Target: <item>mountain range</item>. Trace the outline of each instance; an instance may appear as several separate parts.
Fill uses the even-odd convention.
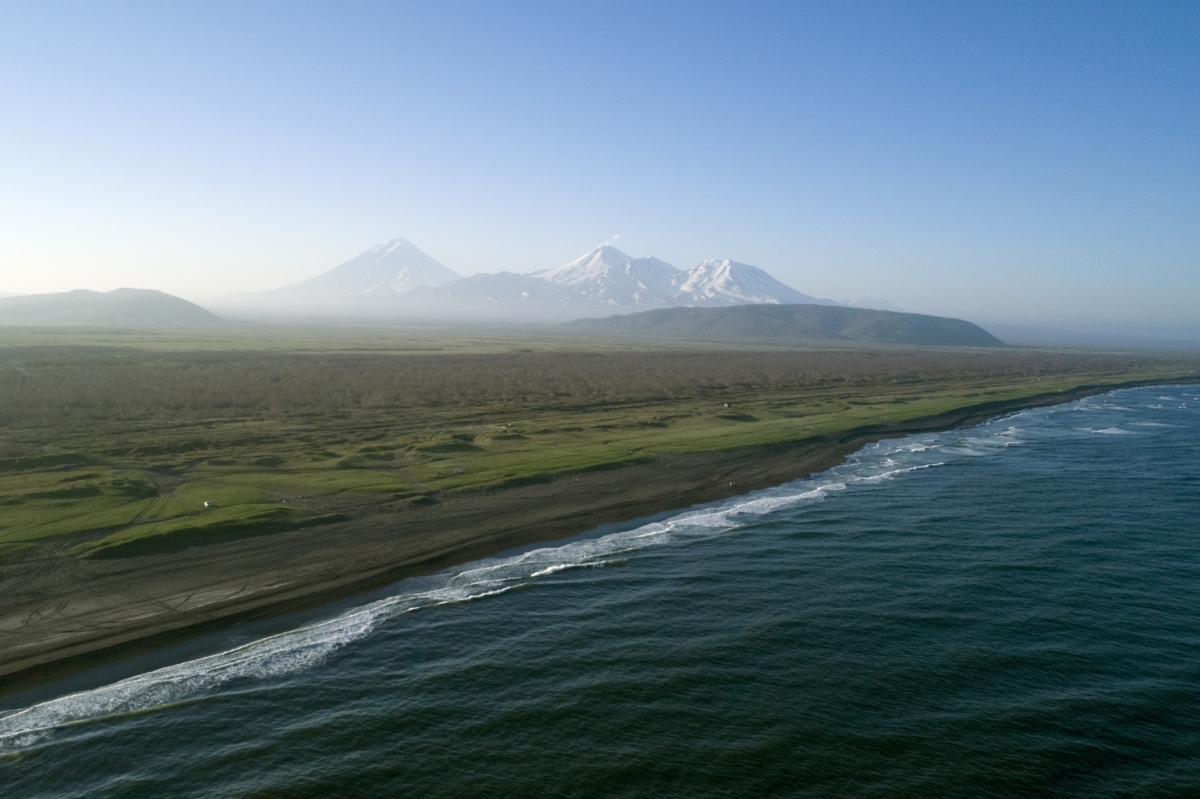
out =
[[[654,257],[633,258],[611,246],[603,245],[560,267],[523,274],[504,272],[463,277],[431,258],[405,239],[398,239],[377,246],[323,274],[293,286],[241,297],[243,309],[273,309],[275,315],[356,318],[514,320],[538,323],[567,321],[573,334],[730,341],[838,341],[941,346],[1001,346],[999,339],[964,320],[850,307],[800,293],[756,267],[729,260],[710,260],[684,271]],[[52,294],[0,297],[0,325],[31,326],[199,327],[223,324],[222,318],[186,300],[153,290],[119,289],[105,293],[81,290]]]
[[[834,301],[812,297],[789,287],[757,267],[730,260],[708,260],[686,271],[653,257],[635,258],[605,244],[562,266],[523,274],[510,272],[484,273],[464,277],[433,259],[403,238],[379,245],[321,275],[289,287],[228,299],[221,305],[289,309],[310,313],[388,315],[388,311],[410,314],[460,315],[521,318],[537,307],[548,322],[600,312],[613,313],[677,306],[712,307],[748,304],[811,304],[838,305]]]

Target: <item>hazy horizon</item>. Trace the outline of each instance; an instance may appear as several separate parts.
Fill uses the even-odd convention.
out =
[[[157,289],[203,304],[225,295],[276,288],[312,278],[388,239],[404,238],[458,273],[529,272],[561,266],[605,241],[636,258],[654,256],[684,270],[713,257],[753,264],[801,293],[844,301],[870,296],[909,311],[1002,324],[1196,337],[1200,288],[1196,124],[1200,119],[1200,9],[1184,3],[1130,6],[772,5],[554,7],[529,4],[499,10],[484,4],[178,6],[43,4],[0,8],[0,95],[10,122],[0,132],[0,294],[132,287]]]

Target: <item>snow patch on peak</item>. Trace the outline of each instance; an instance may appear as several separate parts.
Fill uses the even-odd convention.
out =
[[[616,270],[627,274],[635,272],[655,273],[659,272],[672,274],[678,271],[672,266],[655,258],[634,259],[610,245],[602,245],[562,266],[536,272],[530,275],[553,283],[572,284],[607,275]]]
[[[681,273],[674,281],[676,291],[673,304],[711,306],[743,304],[824,304],[837,305],[834,301],[815,298],[797,291],[775,279],[759,268],[727,259],[722,260],[712,259],[703,262],[690,270]]]
[[[683,305],[719,306],[723,305],[800,303],[837,304],[832,301],[814,298],[790,288],[756,267],[726,259],[709,259],[690,270],[682,271],[654,257],[634,259],[611,245],[602,245],[562,266],[532,273],[527,276],[550,283],[563,298],[573,302],[629,307],[663,307]]]
[[[460,279],[461,275],[431,258],[406,239],[400,238],[379,244],[356,257],[319,276],[282,291],[292,294],[327,297],[379,296],[406,292],[421,287],[440,286]]]
[[[571,291],[573,301],[614,306],[655,306],[667,304],[671,293],[671,281],[680,272],[675,267],[654,257],[635,259],[609,245],[603,245],[562,266],[532,273],[528,276]]]

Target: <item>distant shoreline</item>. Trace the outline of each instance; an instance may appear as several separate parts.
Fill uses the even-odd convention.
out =
[[[73,591],[71,573],[41,575],[46,589],[37,609],[29,608],[0,617],[0,631],[17,644],[0,653],[0,697],[31,689],[78,672],[247,622],[314,608],[382,588],[401,579],[427,574],[513,548],[562,540],[601,526],[731,497],[801,479],[835,466],[866,445],[879,440],[970,426],[1001,414],[1073,401],[1085,397],[1140,386],[1190,384],[1186,377],[1088,386],[1012,400],[987,402],[900,423],[870,425],[819,438],[691,455],[665,455],[648,464],[567,476],[552,482],[448,499],[435,507],[376,509],[351,522],[197,548],[180,553],[108,560],[104,579],[89,587],[90,612],[57,623],[40,609]],[[20,613],[39,613],[37,625],[21,624]]]

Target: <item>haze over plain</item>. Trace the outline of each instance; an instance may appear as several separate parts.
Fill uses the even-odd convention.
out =
[[[881,296],[904,310],[990,322],[1198,337],[1196,297],[1200,295],[1200,187],[1195,133],[1200,116],[1200,11],[1192,4],[820,5],[640,5],[491,7],[483,4],[392,5],[78,5],[48,3],[0,8],[0,95],[9,123],[0,130],[0,293],[131,287],[159,289],[201,302],[230,293],[271,289],[311,278],[380,242],[403,236],[458,273],[552,270],[602,242],[686,268],[714,257],[754,264],[804,294],[841,300]]]

